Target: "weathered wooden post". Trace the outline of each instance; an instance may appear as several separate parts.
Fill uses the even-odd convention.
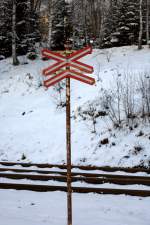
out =
[[[64,51],[61,53],[53,52],[49,50],[45,49],[42,52],[43,56],[57,61],[58,62],[54,64],[47,68],[43,70],[43,75],[45,76],[44,85],[47,88],[53,85],[54,85],[64,79],[66,79],[66,139],[67,161],[67,225],[72,225],[72,197],[71,176],[71,114],[70,93],[70,78],[81,81],[81,82],[92,85],[95,83],[95,79],[83,74],[82,72],[88,73],[92,73],[94,68],[90,66],[80,62],[78,60],[86,55],[91,53],[93,49],[89,46],[88,46],[80,50],[73,52],[71,52],[72,43],[68,40],[65,44],[65,53]],[[56,76],[56,71],[58,71],[57,75]],[[74,68],[76,69],[71,69]]]
[[[69,77],[67,78],[66,79],[66,139],[67,157],[67,202],[68,220],[68,225],[72,225],[72,195],[71,178],[71,111],[70,94],[70,77]],[[66,41],[65,46],[65,52],[67,58],[71,53],[72,44],[70,41]],[[66,70],[70,70],[70,66],[68,66],[67,65]]]

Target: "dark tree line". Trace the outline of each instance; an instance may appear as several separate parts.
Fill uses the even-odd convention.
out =
[[[44,40],[49,48],[55,50],[63,49],[65,39],[69,37],[73,40],[74,47],[78,48],[90,42],[90,43],[99,48],[137,44],[139,45],[139,50],[142,46],[142,44],[149,44],[150,12],[150,0],[74,0],[67,2],[64,0],[0,0],[0,55],[3,55],[7,57],[13,54],[14,64],[17,64],[17,55],[22,55],[34,50],[34,46],[36,42],[39,42],[43,32],[38,25],[41,18],[43,8],[41,7],[45,6],[47,22],[46,24],[41,24],[41,27],[46,26],[46,37]]]
[[[25,54],[29,51],[32,50],[35,43],[40,40],[40,33],[38,29],[38,17],[37,8],[35,8],[34,1],[26,0],[4,0],[0,1],[0,54],[6,56],[6,57],[12,55],[12,50],[16,49],[17,54],[21,55]],[[13,48],[12,46],[13,43]]]
[[[93,39],[98,47],[106,47],[128,45],[141,43],[145,44],[149,42],[150,15],[150,0],[72,0],[73,26],[73,32],[74,30],[73,36],[75,41],[78,42],[83,38],[85,42],[89,41],[89,40]]]

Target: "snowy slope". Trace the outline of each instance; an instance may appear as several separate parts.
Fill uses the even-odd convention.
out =
[[[21,65],[17,67],[13,67],[10,59],[0,61],[0,154],[0,160],[7,160],[12,161],[21,160],[23,155],[26,157],[26,161],[38,162],[61,163],[66,161],[65,132],[65,108],[58,108],[59,96],[53,88],[46,90],[41,86],[42,76],[42,69],[53,62],[51,61],[42,61],[40,58],[35,61],[29,61],[29,64]],[[85,108],[89,103],[97,100],[101,94],[101,90],[109,88],[114,83],[114,75],[129,72],[137,77],[141,72],[150,72],[150,51],[146,46],[143,50],[138,51],[136,46],[132,47],[127,47],[115,48],[107,50],[94,50],[93,54],[85,57],[84,62],[94,66],[95,71],[93,76],[97,81],[95,86],[90,86],[74,81],[71,82],[72,91],[71,92],[72,98],[71,102],[72,112],[72,163],[77,164],[110,165],[121,166],[132,166],[144,164],[148,167],[150,160],[150,131],[149,124],[142,124],[133,130],[126,129],[120,130],[114,129],[108,117],[98,117],[96,127],[96,133],[92,133],[93,128],[91,120],[83,120],[78,114],[77,107]],[[132,154],[132,150],[138,145],[142,146],[142,150],[137,154]],[[109,138],[109,143],[104,146],[99,143],[105,138]],[[138,134],[142,129],[143,135],[139,136]],[[63,95],[66,93],[63,90]]]

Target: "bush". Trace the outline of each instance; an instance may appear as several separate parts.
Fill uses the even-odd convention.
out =
[[[34,52],[29,52],[31,53],[28,53],[27,57],[29,60],[33,60],[37,59],[38,55]]]
[[[109,139],[107,138],[105,138],[99,142],[103,145],[109,144]]]
[[[135,148],[130,151],[132,155],[138,155],[142,150],[143,152],[143,147],[139,144],[133,147]]]
[[[115,128],[122,128],[124,124],[125,125],[128,124],[126,125],[132,126],[136,121],[137,115],[138,117],[139,107],[136,105],[138,104],[136,100],[137,98],[137,91],[135,75],[131,73],[125,72],[121,75],[117,70],[117,72],[114,76],[113,84],[111,85],[109,89],[104,89],[102,93],[101,101],[102,107],[105,110],[113,124]]]
[[[0,55],[0,56],[0,61],[6,58],[4,57],[6,56]]]
[[[26,155],[23,153],[21,157],[21,160],[25,160],[26,159]]]

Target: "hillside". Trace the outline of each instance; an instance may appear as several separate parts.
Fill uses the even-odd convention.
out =
[[[126,122],[120,127],[115,128],[108,114],[104,115],[101,114],[96,117],[96,132],[94,132],[92,117],[87,116],[90,110],[104,112],[101,103],[103,98],[103,94],[115,86],[115,82],[118,77],[124,82],[126,74],[134,85],[141,77],[148,76],[150,71],[150,51],[146,46],[143,50],[138,51],[136,46],[130,47],[113,48],[108,50],[94,50],[92,55],[85,57],[84,62],[94,66],[95,71],[93,76],[97,81],[95,86],[90,86],[74,81],[71,82],[71,92],[72,98],[71,102],[72,112],[72,163],[77,164],[107,165],[112,166],[143,166],[150,167],[150,129],[148,120],[143,120],[139,117],[127,126]],[[0,160],[6,160],[13,161],[22,160],[32,162],[64,163],[66,160],[65,137],[65,108],[59,107],[59,93],[53,88],[46,90],[41,86],[42,76],[42,69],[48,66],[53,61],[42,61],[40,55],[37,60],[33,61],[28,60],[28,64],[24,64],[24,58],[20,58],[23,64],[16,67],[11,66],[11,58],[0,61],[0,122],[1,126],[0,131]],[[136,85],[132,88],[135,90],[135,102],[139,102],[138,89]],[[62,98],[64,101],[65,90],[62,90]]]

